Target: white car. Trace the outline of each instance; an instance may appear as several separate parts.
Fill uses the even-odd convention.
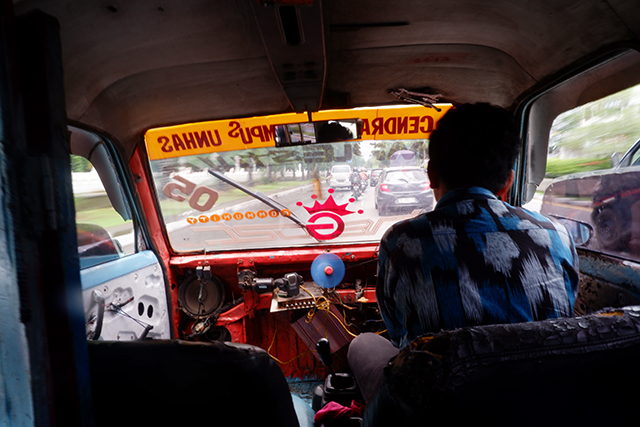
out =
[[[331,170],[331,173],[329,177],[329,183],[330,187],[337,190],[342,188],[351,189],[351,177],[353,170],[349,165],[334,165]]]

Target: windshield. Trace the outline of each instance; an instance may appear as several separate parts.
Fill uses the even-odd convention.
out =
[[[354,110],[350,115],[360,120],[361,138],[320,144],[312,136],[308,145],[301,144],[307,137],[302,134],[289,136],[287,144],[280,144],[279,127],[250,126],[248,121],[266,118],[201,123],[199,128],[179,127],[164,128],[147,131],[146,141],[158,202],[172,248],[177,252],[218,251],[379,242],[385,231],[395,222],[434,208],[435,202],[429,185],[408,186],[398,198],[382,184],[371,171],[394,170],[392,156],[399,151],[414,170],[392,172],[387,178],[409,182],[428,180],[425,171],[427,159],[428,136],[436,120],[445,113],[448,106],[440,111],[419,106],[382,110]],[[238,147],[228,144],[225,135],[231,135],[235,129],[238,138],[246,139]],[[256,148],[246,148],[251,137]],[[228,125],[232,131],[222,132]]]

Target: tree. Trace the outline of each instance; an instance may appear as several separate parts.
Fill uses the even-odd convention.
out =
[[[607,157],[616,152],[625,152],[640,136],[640,123],[637,119],[640,109],[640,85],[579,107],[562,114],[555,119],[551,132],[549,146],[552,153],[557,153],[564,157]]]
[[[88,160],[83,157],[76,155],[71,155],[71,168],[72,172],[88,172],[92,170],[93,166]]]

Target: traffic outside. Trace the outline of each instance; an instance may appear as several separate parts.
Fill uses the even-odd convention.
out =
[[[397,113],[389,117],[370,117],[361,122],[362,139],[340,143],[244,149],[250,139],[253,147],[269,142],[265,126],[248,125],[242,120],[232,121],[228,135],[238,140],[240,150],[210,152],[205,155],[182,156],[183,152],[194,147],[220,147],[225,134],[218,130],[172,133],[171,138],[157,140],[161,149],[180,152],[178,157],[151,161],[165,223],[176,249],[187,251],[198,250],[213,243],[226,242],[228,248],[243,247],[247,240],[276,241],[291,239],[299,244],[326,242],[354,242],[361,236],[367,241],[379,240],[385,229],[398,220],[433,208],[433,202],[407,210],[394,210],[388,218],[376,205],[376,194],[380,192],[379,178],[384,169],[392,167],[392,155],[400,159],[402,150],[416,154],[411,166],[426,169],[428,138],[390,139],[390,132],[428,130],[431,122],[412,113],[403,119]],[[611,156],[619,158],[640,136],[639,126],[630,119],[638,108],[639,88],[632,89],[558,117],[551,133],[547,175],[532,200],[524,205],[528,209],[567,217],[566,205],[549,199],[543,209],[542,195],[556,177],[587,169],[602,169],[611,165]],[[79,222],[95,222],[104,226],[121,245],[126,254],[133,250],[133,228],[99,202],[106,200],[95,172],[76,172],[74,178]],[[208,169],[220,170],[227,177],[273,198],[295,217],[306,223],[314,216],[310,233],[280,212],[209,174]],[[359,197],[354,197],[352,185],[331,185],[331,169],[342,165],[365,176],[369,186],[363,186]],[[580,218],[590,224],[588,208]],[[607,115],[600,120],[594,111],[604,111]],[[589,203],[591,195],[581,197]],[[301,119],[295,115],[290,122]],[[573,212],[579,211],[573,202]]]
[[[392,108],[373,115],[367,110],[358,111],[360,138],[327,144],[302,145],[306,140],[315,138],[307,123],[301,123],[299,135],[290,135],[295,144],[280,144],[271,137],[273,122],[265,124],[255,119],[241,119],[222,122],[230,129],[225,132],[221,126],[175,127],[157,135],[154,149],[161,154],[150,161],[163,218],[174,249],[186,252],[199,251],[204,248],[233,249],[326,243],[354,243],[379,241],[386,229],[399,220],[434,209],[435,201],[426,176],[428,135],[435,117],[445,113],[449,106],[433,117],[424,114],[428,109]],[[125,253],[133,253],[133,225],[122,220],[113,209],[96,202],[107,200],[95,171],[81,172],[75,167],[74,182],[78,222],[95,222],[106,228]],[[397,168],[422,170],[416,189],[408,189],[394,197],[390,206],[385,198],[391,195],[389,184],[380,181],[386,170]],[[341,120],[354,116],[354,112],[319,112],[317,119],[336,118]],[[540,210],[542,191],[524,207]],[[292,129],[301,115],[290,114],[284,119]],[[352,180],[340,175],[350,175],[362,184],[356,193]],[[409,175],[399,181],[414,181]],[[262,200],[251,192],[268,197]],[[200,154],[186,155],[189,151]]]
[[[378,241],[389,226],[401,219],[433,208],[431,189],[423,183],[420,189],[429,196],[421,204],[411,196],[412,203],[405,209],[387,217],[386,207],[379,211],[376,201],[377,186],[370,188],[369,176],[374,156],[386,156],[394,145],[399,146],[398,141],[380,141],[375,144],[364,142],[337,143],[333,145],[351,145],[354,155],[348,163],[305,163],[301,147],[278,149],[277,153],[255,150],[250,158],[237,152],[218,153],[217,158],[226,157],[233,166],[226,171],[210,172],[212,161],[201,156],[162,160],[152,164],[156,186],[159,190],[160,204],[172,244],[176,250],[185,251],[199,250],[203,247],[238,249],[260,244],[266,247],[276,247],[285,244],[312,244],[324,242],[363,242]],[[267,202],[256,197],[253,192],[270,198]],[[282,164],[273,160],[278,156],[286,160]],[[383,160],[374,162],[376,166],[385,164]],[[421,169],[426,178],[425,167],[413,166]],[[226,182],[221,179],[218,174],[224,175]],[[238,189],[237,183],[247,191]]]
[[[636,119],[640,108],[640,87],[636,86],[598,101],[593,102],[569,111],[556,118],[552,127],[545,185],[541,210],[543,214],[570,219],[574,222],[590,227],[592,236],[584,242],[580,242],[580,246],[627,259],[640,260],[640,207],[638,194],[640,190],[640,171],[635,162],[639,152],[637,142],[640,138],[640,125]]]

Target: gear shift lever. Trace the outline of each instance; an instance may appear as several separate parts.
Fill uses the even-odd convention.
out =
[[[349,374],[340,373],[336,374],[332,365],[332,360],[329,340],[325,338],[320,338],[316,344],[316,350],[322,362],[329,370],[330,376],[328,377],[330,386],[337,390],[343,390],[353,386],[354,382],[353,378]]]
[[[332,360],[329,340],[326,338],[320,338],[316,344],[316,349],[319,356],[322,362],[329,370],[331,374],[335,376],[334,370],[332,366]]]

